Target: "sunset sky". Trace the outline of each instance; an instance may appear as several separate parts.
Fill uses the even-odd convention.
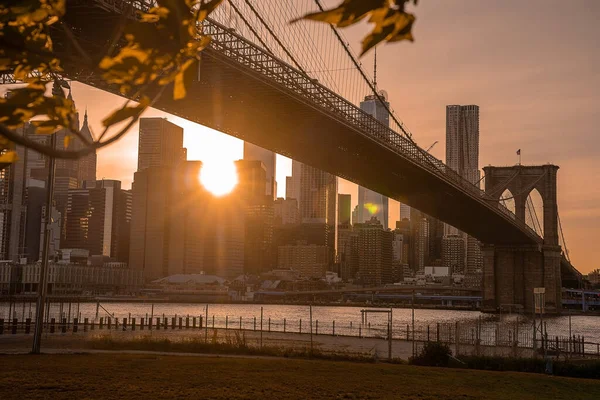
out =
[[[537,0],[488,1],[470,0],[437,1],[423,0],[413,9],[417,16],[414,32],[416,42],[385,45],[378,49],[378,85],[388,92],[392,106],[412,132],[417,142],[424,148],[439,140],[431,154],[445,160],[445,106],[449,104],[476,104],[480,106],[480,165],[512,165],[517,162],[516,149],[522,149],[522,163],[527,164],[559,164],[559,210],[572,262],[583,274],[600,267],[600,250],[600,136],[598,130],[600,119],[600,53],[597,43],[600,37],[600,2],[593,0],[559,1]],[[145,116],[164,116],[184,128],[188,159],[233,161],[242,157],[242,141],[155,110],[149,110]],[[125,138],[98,154],[98,178],[122,179],[125,187],[129,187],[137,164],[138,129],[136,125]],[[87,106],[90,122],[95,131],[100,131],[100,120],[123,100],[118,97],[74,82],[73,95],[80,112]],[[291,160],[278,156],[277,175],[279,197],[285,195],[285,176],[291,174]],[[368,27],[363,25],[343,31],[353,46],[357,48]],[[351,193],[356,205],[356,185],[341,181],[339,193]],[[362,62],[370,69],[372,56],[368,54]]]

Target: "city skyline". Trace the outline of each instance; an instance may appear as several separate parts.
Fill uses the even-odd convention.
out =
[[[592,181],[599,171],[593,162],[600,150],[594,142],[593,117],[597,112],[592,105],[599,97],[593,90],[599,78],[594,67],[599,61],[597,54],[586,51],[585,42],[591,40],[598,28],[593,25],[593,11],[599,5],[583,2],[572,5],[566,14],[562,8],[519,3],[519,9],[513,4],[488,5],[469,1],[469,14],[457,12],[460,6],[420,4],[416,43],[382,46],[379,52],[379,81],[388,91],[392,105],[411,129],[417,141],[423,148],[440,139],[440,144],[431,151],[434,156],[441,159],[444,152],[444,106],[451,104],[478,104],[481,108],[481,165],[514,165],[517,161],[516,150],[522,148],[523,164],[554,162],[562,167],[559,173],[559,202],[562,222],[573,263],[584,273],[596,269],[600,251],[593,245],[600,223],[600,187]],[[189,152],[188,158],[208,162],[218,156],[233,160],[242,158],[242,141],[169,116],[171,121],[184,127],[186,132],[184,140]],[[122,141],[98,154],[98,177],[122,180],[125,188],[130,186],[136,159],[137,126]],[[79,84],[73,84],[73,93],[81,110],[87,106],[90,123],[95,133],[99,131],[99,122],[114,105],[116,97]],[[283,197],[285,190],[285,176],[290,175],[291,160],[278,156],[277,172],[278,196]],[[552,27],[564,22],[565,17],[574,28],[559,38],[550,40]],[[357,45],[366,27],[360,26],[346,32],[352,46]],[[403,57],[403,67],[412,78],[397,84],[397,61]],[[355,185],[340,181],[340,193],[351,193],[353,206],[357,201]],[[497,14],[514,20],[514,29],[507,33]],[[455,28],[452,38],[440,38],[442,31]],[[145,116],[167,116],[151,109]],[[362,61],[367,65],[371,62],[366,56]],[[427,84],[435,86],[435,90],[427,90]],[[557,52],[563,55],[558,61],[555,56]],[[227,150],[216,153],[215,148]]]

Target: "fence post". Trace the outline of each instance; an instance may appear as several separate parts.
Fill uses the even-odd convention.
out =
[[[226,314],[226,320],[225,329],[228,330],[228,317]]]
[[[254,328],[253,328],[255,332],[256,330],[256,316],[254,316]]]
[[[335,336],[335,319],[332,323],[332,335]]]
[[[430,340],[430,327],[428,323],[427,328],[427,342],[431,341]]]
[[[313,348],[313,335],[312,337],[313,329],[313,325],[312,320],[313,322],[312,315],[312,303],[309,307],[310,328],[310,355],[312,358]]]
[[[25,321],[25,333],[28,334],[30,333],[31,322],[31,318],[27,318]]]
[[[271,330],[271,319],[269,316],[268,321],[268,332],[272,331]]]
[[[136,327],[136,320],[135,318],[131,318],[131,331],[135,331]]]
[[[183,318],[181,317],[179,317],[179,329],[181,330],[183,327]]]
[[[459,354],[459,324],[457,321],[455,324],[455,356],[458,356]]]
[[[196,317],[193,317],[192,320],[193,325],[193,329],[197,328],[196,327]]]
[[[300,319],[299,322],[299,332],[301,335],[302,331],[302,319]]]
[[[315,335],[318,335],[318,320],[316,320],[315,331]]]
[[[239,329],[241,332],[242,328],[242,318],[240,315],[239,320]]]
[[[4,332],[4,319],[0,319],[0,334],[1,336]]]
[[[160,317],[156,317],[156,330],[160,330]]]
[[[283,325],[283,332],[286,333],[286,318],[284,318]]]
[[[186,329],[189,329],[190,325],[189,324],[190,320],[189,322],[189,317],[190,316],[186,317]]]
[[[122,321],[122,331],[126,331],[127,329],[128,319],[124,317]]]
[[[62,320],[62,332],[63,334],[66,333],[67,327],[67,320],[68,319],[64,318]],[[109,323],[110,325],[110,321],[109,319]]]
[[[84,318],[84,332],[87,332],[88,330],[89,319],[88,318]]]
[[[176,326],[176,317],[172,317],[171,322],[171,329],[174,330]]]
[[[406,340],[409,341],[409,332],[410,328],[408,323],[407,325],[406,332]]]
[[[55,331],[55,318],[51,318],[50,329],[50,333],[54,333]],[[0,329],[1,330],[2,328],[3,322],[4,321],[0,320]],[[1,334],[2,332],[0,331],[0,333]]]
[[[436,325],[436,337],[438,343],[440,340],[439,329],[440,325],[438,322]]]
[[[260,326],[260,347],[262,350],[263,342],[263,307],[261,307],[261,311]]]
[[[140,330],[142,330],[143,332],[144,328],[144,327],[146,323],[145,324],[145,319],[143,318],[141,318],[140,323]]]
[[[13,318],[12,325],[12,334],[16,334],[17,332],[18,319],[17,318]]]

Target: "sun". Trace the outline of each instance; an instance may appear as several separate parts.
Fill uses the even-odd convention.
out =
[[[200,173],[199,178],[203,186],[215,196],[222,196],[228,194],[234,189],[238,182],[237,172],[235,166],[232,162],[228,161],[218,162],[220,161],[211,161],[203,163]]]

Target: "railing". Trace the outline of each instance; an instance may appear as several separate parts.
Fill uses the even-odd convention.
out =
[[[382,320],[370,322],[365,320],[354,323],[347,320],[343,321],[293,318],[249,317],[200,313],[196,315],[157,315],[141,314],[117,317],[111,315],[88,318],[78,313],[68,318],[66,312],[50,316],[45,320],[43,328],[45,333],[54,334],[73,334],[99,331],[136,332],[157,331],[167,333],[181,333],[176,338],[187,338],[206,335],[208,329],[280,334],[293,334],[388,340],[390,331],[387,322]],[[490,352],[516,356],[523,350],[559,357],[600,357],[600,343],[591,341],[580,335],[536,335],[528,323],[494,322],[456,322],[410,325],[395,320],[391,331],[394,341],[402,341],[422,343],[429,342],[441,342],[452,346],[454,354],[489,354]],[[33,334],[32,316],[24,319],[12,318],[0,318],[0,340],[8,335]]]

